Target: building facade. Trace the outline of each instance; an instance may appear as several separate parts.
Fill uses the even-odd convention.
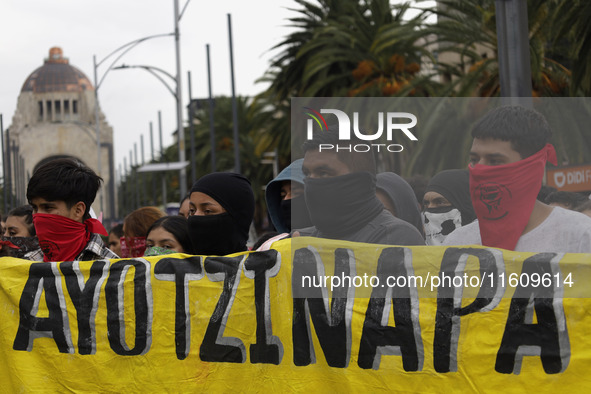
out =
[[[113,220],[115,211],[115,201],[113,155],[113,131],[99,108],[99,119],[100,141],[97,140],[97,128],[95,118],[96,104],[94,87],[84,73],[70,64],[59,47],[52,47],[43,65],[31,73],[22,86],[12,124],[8,129],[7,134],[13,155],[18,154],[22,159],[19,170],[12,168],[13,179],[8,181],[14,194],[18,196],[25,196],[23,188],[34,171],[39,165],[54,158],[69,156],[81,161],[100,175],[105,182],[93,205],[94,210],[98,215],[102,207],[103,217]],[[99,142],[100,144],[100,169],[99,166]]]

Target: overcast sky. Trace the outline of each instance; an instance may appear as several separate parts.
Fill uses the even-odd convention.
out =
[[[83,71],[93,84],[93,54],[99,61],[120,46],[142,37],[174,31],[174,0],[4,0],[0,14],[0,32],[2,53],[0,103],[0,111],[3,115],[5,129],[11,125],[20,91],[25,80],[34,70],[42,65],[51,47],[59,46],[72,65]],[[233,36],[236,93],[242,95],[252,95],[264,90],[264,85],[254,83],[264,73],[274,52],[269,52],[289,31],[287,18],[296,15],[287,8],[300,8],[294,0],[230,0],[214,1],[190,0],[180,22],[181,41],[181,68],[183,107],[188,103],[188,70],[192,75],[192,93],[194,98],[207,97],[207,87],[205,45],[210,43],[213,95],[231,95],[227,14],[231,13]],[[162,111],[164,146],[172,144],[172,132],[176,129],[175,100],[160,81],[143,69],[111,70],[99,88],[99,102],[108,122],[114,129],[116,169],[137,142],[139,152],[140,134],[144,134],[145,158],[149,161],[149,123],[153,121],[155,137],[158,131],[158,111]],[[175,74],[174,37],[163,37],[144,42],[125,55],[118,64],[155,66]],[[106,62],[99,70],[99,79],[109,66]],[[188,0],[179,0],[180,9],[186,4]],[[186,123],[186,109],[183,114]]]

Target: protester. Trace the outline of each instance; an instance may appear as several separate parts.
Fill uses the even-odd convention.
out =
[[[180,201],[179,206],[179,210],[178,215],[188,218],[189,214],[190,206],[190,194],[188,194]]]
[[[338,145],[338,131],[330,126],[327,130],[316,134],[304,144],[304,154],[303,171],[306,176],[305,183],[305,197],[313,227],[298,230],[294,235],[310,236],[360,242],[399,245],[424,245],[424,241],[419,231],[410,224],[389,214],[376,196],[376,163],[372,152],[349,152],[348,150],[330,151],[319,149],[320,144]],[[300,215],[297,211],[291,215]],[[356,141],[350,141],[352,145]]]
[[[108,245],[109,249],[119,256],[122,256],[121,249],[121,245],[120,240],[124,235],[123,228],[123,224],[118,224],[113,227],[109,233],[108,240]]]
[[[268,183],[265,190],[265,197],[270,218],[277,232],[282,233],[286,233],[290,232],[292,228],[299,228],[308,227],[312,225],[305,202],[304,189],[304,176],[302,169],[303,159],[298,159],[292,163],[277,175],[278,176]],[[298,212],[298,215],[292,215],[292,211]]]
[[[391,172],[377,173],[376,195],[385,207],[392,215],[401,219],[411,224],[423,235],[423,224],[420,209],[413,190],[409,184],[403,178],[396,174]]]
[[[546,205],[536,199],[541,186],[547,160],[556,165],[556,156],[553,146],[549,144],[551,130],[544,117],[536,111],[517,106],[504,106],[493,110],[476,123],[472,131],[473,141],[470,153],[470,186],[473,205],[478,219],[472,223],[457,229],[444,240],[445,245],[479,244],[523,252],[591,253],[591,219],[580,213]]]
[[[451,169],[453,170],[445,170],[435,175],[426,186],[423,201],[423,216],[426,244],[429,245],[441,245],[447,236],[457,228],[468,224],[474,221],[476,217],[470,196],[469,183],[469,174],[467,170]]]
[[[193,249],[189,235],[188,224],[187,219],[183,216],[179,215],[177,216],[166,216],[159,219],[149,228],[146,239],[146,249],[143,256],[155,256],[176,253],[194,254]]]
[[[123,229],[124,235],[120,240],[122,257],[139,257],[143,256],[146,246],[146,237],[149,229],[154,222],[165,215],[161,210],[153,206],[149,206],[145,207],[142,207],[132,212],[125,217],[123,224]]]
[[[35,235],[35,228],[33,224],[33,208],[29,205],[24,205],[11,210],[6,217],[3,236],[8,237],[30,237]]]
[[[69,158],[60,158],[48,162],[40,166],[33,174],[28,184],[27,191],[27,198],[34,211],[33,220],[36,232],[42,251],[36,258],[47,262],[52,261],[92,260],[104,258],[118,258],[118,256],[109,250],[104,244],[100,235],[107,236],[107,232],[99,221],[90,217],[90,208],[96,196],[102,180],[95,172],[80,162]]]
[[[588,200],[586,196],[579,193],[564,191],[556,191],[549,194],[546,198],[544,202],[551,206],[558,206],[567,209],[574,210],[578,206]]]
[[[29,205],[24,205],[13,209],[9,212],[6,218],[6,225],[3,239],[18,247],[11,249],[11,256],[24,259],[34,260],[43,255],[42,254],[36,234],[33,222],[33,208]]]
[[[202,177],[193,185],[190,195],[190,215],[188,219],[189,233],[195,254],[204,255],[225,255],[248,250],[246,244],[249,237],[249,228],[254,216],[254,196],[250,182],[246,177],[235,173],[212,173]]]

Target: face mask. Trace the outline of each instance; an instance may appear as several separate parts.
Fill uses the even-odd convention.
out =
[[[177,253],[176,251],[171,249],[160,247],[154,246],[150,246],[152,247],[147,247],[143,255],[144,257],[155,256],[165,255],[170,254]]]
[[[146,249],[146,237],[120,237],[121,255],[122,258],[142,257]]]
[[[189,233],[194,249],[195,254],[204,255],[217,255],[221,256],[247,250],[246,245],[247,240],[238,229],[229,213],[223,213],[216,215],[201,216],[193,215],[188,218]]]
[[[45,262],[56,261],[73,261],[76,257],[84,248],[90,239],[91,233],[87,227],[86,223],[81,223],[69,218],[60,215],[38,213],[33,215],[33,220],[40,246],[43,252]]]
[[[3,236],[1,240],[0,238],[0,257],[4,257],[7,256],[21,258],[23,257],[18,255],[20,251],[18,246],[14,245],[8,238],[16,238],[14,237],[6,237],[5,239]]]
[[[556,165],[556,154],[552,145],[548,144],[543,149],[528,158],[509,164],[497,166],[486,166],[478,164],[469,167],[470,177],[470,190],[472,201],[479,223],[482,245],[513,250],[522,234],[530,218],[543,177],[547,160]]]
[[[23,258],[25,254],[34,250],[39,249],[39,243],[38,239],[35,235],[34,237],[4,237],[4,240],[8,241],[13,244],[16,249],[13,250],[15,257],[19,258]]]
[[[304,228],[312,226],[305,200],[305,196],[302,195],[289,200],[282,200],[280,204],[280,208],[283,222],[288,229],[288,230]]]
[[[457,228],[461,226],[461,214],[459,210],[450,206],[445,207],[433,208],[427,208],[423,213],[423,219],[426,245],[441,245],[446,237],[448,235]]]
[[[377,216],[384,208],[375,195],[375,176],[367,172],[353,173],[340,176],[327,178],[305,178],[305,196],[306,204],[310,213],[310,218],[315,227],[326,235],[337,237],[354,232],[360,229]]]

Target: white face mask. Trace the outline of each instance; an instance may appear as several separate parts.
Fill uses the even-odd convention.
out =
[[[423,220],[425,235],[426,245],[441,245],[446,237],[448,235],[457,228],[461,227],[461,214],[459,210],[450,206],[446,207],[436,208],[427,208],[423,213]]]

